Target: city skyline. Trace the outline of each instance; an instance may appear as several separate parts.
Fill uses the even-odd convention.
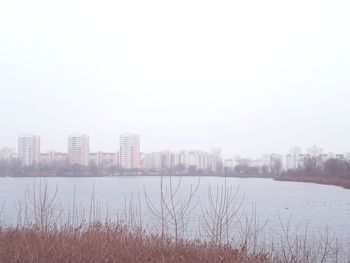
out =
[[[149,152],[156,151],[160,149],[164,150],[168,149],[181,150],[186,148],[199,149],[209,149],[213,147],[218,147],[223,149],[223,155],[228,156],[243,155],[251,158],[255,158],[267,152],[286,152],[294,145],[304,149],[309,147],[314,144],[319,145],[323,145],[323,147],[329,149],[330,152],[345,152],[350,151],[350,143],[342,143],[342,147],[331,147],[332,145],[321,143],[320,140],[313,140],[307,141],[303,139],[299,141],[284,141],[278,148],[274,144],[269,145],[267,140],[262,139],[254,145],[250,142],[245,146],[233,147],[231,145],[216,143],[210,136],[204,139],[203,135],[193,141],[184,136],[182,141],[179,136],[175,136],[177,143],[173,143],[174,140],[167,135],[168,141],[155,140],[154,136],[145,134],[147,135],[142,135],[144,143],[143,144],[143,150]],[[89,137],[92,138],[90,145],[92,151],[103,151],[108,152],[113,151],[115,147],[118,147],[119,138],[119,134],[128,133],[123,130],[119,133],[114,133],[109,136],[102,136],[92,135],[89,132]],[[43,151],[64,151],[67,138],[67,134],[71,134],[73,132],[69,131],[65,134],[60,134],[60,136],[54,136],[59,139],[52,143],[52,138],[36,132],[31,133],[24,131],[17,134],[41,134],[42,139],[41,144]],[[9,146],[13,147],[17,145],[18,135],[11,135],[11,141],[5,141],[0,136],[0,147],[5,147]],[[263,148],[261,148],[261,144],[265,144]],[[205,143],[201,143],[202,140]],[[153,142],[157,142],[154,145]]]
[[[62,160],[62,154],[66,155],[65,159],[72,165],[76,165],[88,166],[91,160],[97,164],[101,164],[104,158],[123,168],[129,169],[146,168],[151,163],[156,163],[157,155],[167,155],[169,164],[179,158],[182,159],[181,154],[185,154],[189,158],[187,155],[192,152],[199,156],[191,158],[207,158],[210,156],[219,156],[220,160],[229,166],[233,163],[239,160],[251,160],[255,162],[259,162],[265,159],[273,158],[274,155],[281,160],[282,165],[286,170],[291,169],[295,169],[300,166],[300,162],[305,158],[316,158],[321,157],[320,161],[324,161],[331,158],[341,158],[350,159],[350,153],[347,151],[342,153],[329,151],[319,147],[315,144],[304,149],[299,146],[295,146],[289,147],[288,153],[279,153],[271,151],[254,158],[238,154],[234,156],[222,156],[222,148],[215,148],[211,147],[208,151],[197,149],[185,148],[180,150],[168,149],[160,149],[149,152],[142,150],[140,136],[132,133],[124,133],[119,136],[119,144],[114,151],[90,150],[90,139],[89,135],[77,133],[68,134],[68,139],[66,151],[41,151],[41,138],[39,135],[27,134],[23,134],[18,137],[17,147],[0,147],[2,158],[17,155],[22,165],[28,166],[32,166],[33,163],[52,160],[56,158]],[[204,159],[198,162],[211,163],[209,159]],[[147,160],[146,156],[154,161]],[[201,167],[201,163],[197,166]],[[181,163],[181,160],[176,162]]]
[[[300,171],[304,169],[311,169],[315,171],[321,171],[325,169],[334,169],[334,164],[343,164],[350,161],[350,153],[330,153],[314,144],[304,150],[297,146],[291,147],[286,155],[272,152],[266,153],[258,158],[248,158],[244,156],[222,157],[222,148],[212,148],[208,151],[190,149],[178,151],[166,150],[151,152],[142,152],[140,147],[141,141],[139,135],[130,133],[121,134],[119,138],[119,147],[114,152],[90,151],[90,144],[89,135],[75,133],[68,136],[67,152],[40,152],[40,136],[27,134],[18,136],[18,143],[17,154],[12,148],[0,148],[0,160],[2,165],[16,167],[16,162],[22,167],[30,167],[36,169],[53,169],[53,173],[63,171],[62,169],[72,169],[82,169],[85,173],[112,174],[118,171],[133,171],[158,173],[164,169],[174,168],[176,173],[189,173],[198,172],[208,174],[241,174],[272,175],[276,175],[287,172]]]
[[[118,136],[117,136],[115,145],[108,150],[97,148],[91,148],[91,144],[94,141],[90,141],[90,135],[75,132],[68,134],[65,138],[65,143],[58,149],[54,149],[49,147],[43,148],[42,145],[42,136],[37,134],[23,133],[17,136],[16,143],[15,145],[0,145],[0,149],[8,148],[11,149],[18,149],[18,142],[20,138],[31,137],[39,137],[39,146],[40,153],[59,152],[69,152],[69,143],[70,137],[78,136],[82,136],[87,137],[88,143],[89,152],[120,152],[120,146],[121,136],[126,135],[132,135],[141,136],[137,134],[129,132],[125,132]],[[283,152],[274,151],[272,150],[264,152],[260,154],[250,155],[252,156],[242,154],[238,152],[233,155],[229,155],[225,154],[225,147],[220,147],[210,146],[206,149],[200,148],[187,147],[179,148],[168,148],[156,149],[148,151],[139,146],[139,152],[142,153],[158,152],[165,151],[174,151],[193,150],[202,151],[208,150],[219,149],[221,155],[225,158],[230,159],[238,156],[246,158],[258,158],[265,154],[270,153],[277,153],[283,155],[291,154],[291,151],[298,149],[302,153],[308,153],[313,147],[317,147],[319,144],[312,143],[305,146],[294,144],[289,145]],[[339,152],[327,149],[324,153],[326,154],[330,153],[337,154],[345,154],[350,153],[350,148],[342,152]],[[324,149],[326,147],[322,147],[322,154]],[[66,142],[68,137],[68,143]],[[140,141],[140,137],[138,140]]]

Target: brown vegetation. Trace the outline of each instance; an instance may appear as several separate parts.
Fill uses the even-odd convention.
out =
[[[275,178],[275,180],[279,181],[283,181],[302,182],[315,183],[319,184],[332,185],[339,186],[348,189],[350,189],[350,179],[341,178],[335,177],[312,176],[283,176]]]
[[[141,231],[129,231],[124,226],[109,224],[94,224],[87,227],[76,228],[68,227],[60,230],[56,229],[45,231],[35,227],[23,228],[8,228],[0,230],[0,262],[105,262],[216,262],[268,262],[268,257],[263,254],[249,255],[243,250],[238,250],[228,246],[219,246],[197,241],[185,241],[183,240],[175,242],[168,238],[164,239],[159,236],[148,235]]]

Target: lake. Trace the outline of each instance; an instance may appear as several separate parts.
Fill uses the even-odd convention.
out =
[[[208,191],[211,187],[213,200],[216,190],[221,191],[221,187],[226,183],[227,188],[238,189],[238,194],[235,200],[241,205],[239,212],[241,218],[245,215],[251,215],[254,208],[257,218],[261,224],[265,224],[265,234],[270,235],[281,231],[281,223],[286,226],[290,221],[291,229],[301,225],[298,231],[302,231],[308,224],[308,231],[313,234],[323,233],[327,230],[342,241],[348,244],[350,239],[350,191],[336,186],[322,185],[307,183],[285,182],[275,181],[271,179],[245,178],[200,177],[183,177],[174,199],[186,201],[191,190],[199,183],[197,191],[193,195],[191,204],[188,210],[188,224],[194,236],[199,233],[198,227],[203,221],[203,210],[209,203]],[[84,178],[80,177],[70,178],[0,178],[0,198],[2,206],[1,219],[2,224],[15,224],[19,209],[19,204],[28,201],[38,189],[39,184],[47,183],[48,191],[52,196],[57,186],[57,199],[63,207],[70,207],[74,201],[80,211],[89,209],[94,195],[94,204],[99,210],[98,215],[101,219],[108,216],[112,220],[124,214],[131,214],[130,210],[141,210],[140,215],[145,226],[152,228],[152,214],[149,209],[149,205],[159,206],[161,177],[151,176],[126,176],[122,177],[92,177]],[[164,178],[164,192],[169,193],[169,178]],[[180,179],[179,177],[173,177],[172,184],[174,192]]]

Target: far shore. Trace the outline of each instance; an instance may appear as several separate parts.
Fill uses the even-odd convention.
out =
[[[338,178],[334,177],[332,178],[328,177],[314,176],[282,176],[274,178],[274,180],[279,181],[301,182],[309,183],[313,183],[327,185],[332,185],[342,187],[346,189],[350,189],[350,179]]]

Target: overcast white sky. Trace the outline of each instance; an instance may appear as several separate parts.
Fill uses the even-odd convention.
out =
[[[92,150],[115,151],[119,134],[127,131],[140,134],[142,151],[185,148],[207,150],[212,147],[221,147],[225,156],[256,156],[270,152],[287,153],[289,146],[298,145],[305,148],[315,143],[329,151],[338,152],[350,151],[350,2],[333,0],[256,1],[186,0],[167,1],[163,0],[88,1],[66,0],[54,1],[0,0],[0,146],[16,146],[17,136],[22,133],[34,133],[41,136],[42,150],[66,150],[67,135],[73,132],[89,133]]]

